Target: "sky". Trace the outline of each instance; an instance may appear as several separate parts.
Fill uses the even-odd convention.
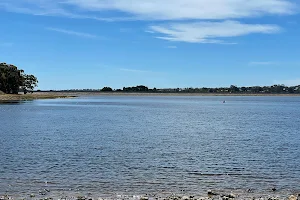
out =
[[[0,61],[16,65],[27,73],[36,75],[39,80],[39,89],[45,90],[74,89],[82,89],[86,88],[97,89],[107,86],[117,89],[129,86],[144,85],[154,88],[217,87],[267,85],[282,84],[289,85],[300,85],[300,0],[291,0],[0,0],[0,22],[1,26],[0,43]]]

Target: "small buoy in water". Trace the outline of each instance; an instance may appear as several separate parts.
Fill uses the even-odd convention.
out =
[[[276,188],[274,187],[273,186],[272,191],[276,191]]]

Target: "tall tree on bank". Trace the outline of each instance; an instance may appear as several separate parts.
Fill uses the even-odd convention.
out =
[[[32,75],[28,75],[24,73],[24,70],[18,69],[16,66],[4,63],[0,63],[0,90],[5,93],[8,94],[18,94],[19,90],[22,89],[26,95],[27,91],[32,91],[37,85],[38,81],[36,77]]]

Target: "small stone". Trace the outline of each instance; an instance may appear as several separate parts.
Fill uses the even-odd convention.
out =
[[[253,193],[254,191],[254,190],[250,188],[250,189],[247,190],[248,193]]]
[[[232,193],[226,196],[229,198],[237,198],[235,197],[237,196]]]
[[[86,197],[82,196],[77,196],[77,200],[86,200]]]
[[[35,197],[35,194],[30,194],[31,199],[32,198]]]
[[[293,195],[289,196],[288,200],[297,200],[297,197]]]
[[[268,200],[279,200],[279,198],[277,197],[269,197]]]
[[[46,191],[39,191],[39,194],[42,195],[46,195]]]
[[[191,199],[187,196],[184,196],[180,199],[184,200],[188,200]]]
[[[149,200],[149,198],[147,197],[141,197],[140,200]]]
[[[274,187],[272,189],[272,191],[276,192],[274,191],[278,190]]]
[[[212,191],[213,190],[208,190],[207,194],[210,195],[218,195],[218,194]]]

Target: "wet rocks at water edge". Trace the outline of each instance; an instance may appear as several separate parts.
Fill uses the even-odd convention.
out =
[[[142,200],[149,200],[149,197],[145,196],[143,196],[139,199]]]
[[[221,196],[222,200],[229,200],[237,198],[235,197],[237,196],[232,193],[229,194],[225,195],[223,195]]]
[[[293,195],[292,195],[287,199],[290,200],[297,200],[297,197]],[[298,196],[299,198],[299,195]]]
[[[211,190],[208,190],[207,194],[210,196],[212,196],[219,195]]]
[[[12,200],[13,198],[7,195],[3,195],[5,196],[0,196],[0,200]]]
[[[88,199],[84,196],[77,196],[77,200],[86,200]]]
[[[184,196],[180,199],[185,200],[189,200],[191,199],[187,196]]]
[[[243,193],[235,192],[215,191],[209,190],[206,195],[205,193],[201,195],[199,194],[194,195],[186,194],[182,193],[181,195],[177,194],[161,194],[157,193],[153,194],[137,195],[118,195],[105,198],[97,196],[93,196],[93,194],[87,194],[86,196],[78,194],[76,195],[69,195],[65,193],[58,196],[52,190],[52,193],[47,193],[46,196],[40,196],[43,194],[35,193],[28,194],[23,198],[16,198],[9,195],[0,195],[0,200],[300,200],[300,194],[296,191],[289,193],[283,193],[275,194],[271,192],[266,194],[258,193],[249,194],[246,189]]]

